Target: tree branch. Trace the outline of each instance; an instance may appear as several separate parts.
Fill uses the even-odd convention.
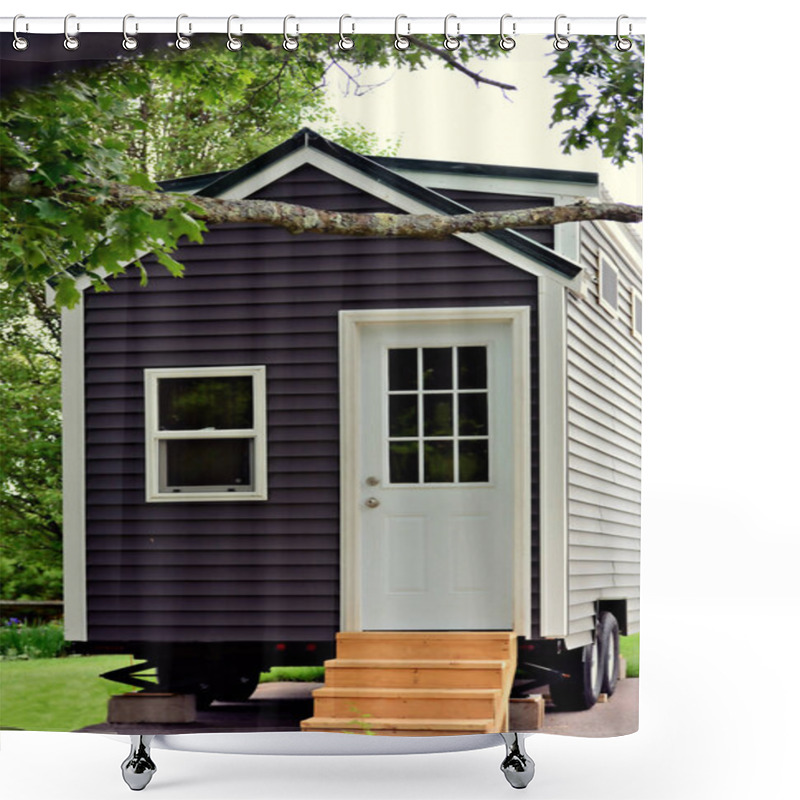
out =
[[[136,206],[159,218],[165,215],[179,199],[196,207],[191,210],[192,216],[209,224],[250,223],[283,228],[292,234],[311,233],[334,235],[441,239],[456,233],[473,233],[544,226],[580,221],[605,220],[634,223],[642,220],[642,207],[619,203],[587,203],[503,211],[489,211],[450,215],[430,213],[419,214],[369,213],[334,212],[282,202],[255,199],[235,200],[152,192],[122,184],[110,184],[108,202],[120,208]]]
[[[437,56],[455,69],[470,77],[477,84],[485,84],[497,87],[506,90],[517,90],[516,86],[504,83],[484,77],[481,74],[469,69],[466,65],[456,59],[451,53],[446,50],[432,46],[422,39],[412,34],[405,34],[406,38],[415,45]]]

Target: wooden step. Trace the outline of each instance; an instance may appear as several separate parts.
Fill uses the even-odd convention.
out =
[[[424,718],[407,719],[375,717],[363,720],[348,720],[337,717],[327,717],[315,716],[301,722],[301,730],[306,731],[356,733],[371,735],[409,736],[463,735],[496,732],[493,719],[449,719],[445,720]]]
[[[311,731],[337,731],[391,735],[453,735],[508,730],[508,700],[516,667],[517,646],[514,634],[506,631],[455,632],[443,631],[337,633],[337,658],[326,661],[325,686],[314,691],[314,717],[301,722],[301,729]]]
[[[499,660],[410,660],[344,659],[337,658],[325,662],[325,685],[333,687],[415,688],[475,688],[503,689],[504,685],[504,675],[508,662]]]
[[[515,635],[507,631],[488,632],[392,632],[376,631],[372,632],[341,632],[337,634],[337,657],[345,659],[378,659],[383,660],[400,659],[491,660],[508,660],[516,650]]]
[[[411,689],[330,687],[326,686],[313,691],[315,716],[324,717],[337,717],[348,720],[356,720],[372,717],[406,719],[420,718],[439,719],[494,719],[503,691],[492,689]]]

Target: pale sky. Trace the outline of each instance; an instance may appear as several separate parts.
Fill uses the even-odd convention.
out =
[[[490,78],[517,86],[517,91],[504,93],[496,87],[476,84],[467,76],[433,62],[416,72],[394,68],[365,70],[356,77],[362,85],[383,84],[366,94],[356,96],[355,86],[334,68],[329,75],[329,98],[345,122],[362,124],[385,139],[401,142],[397,155],[404,157],[475,162],[556,169],[567,169],[599,172],[602,181],[615,200],[641,204],[641,162],[620,170],[601,157],[596,148],[566,156],[559,149],[560,131],[549,127],[554,85],[543,76],[553,61],[547,56],[553,44],[538,35],[517,36],[517,47],[506,56],[481,63],[473,60],[469,67]]]

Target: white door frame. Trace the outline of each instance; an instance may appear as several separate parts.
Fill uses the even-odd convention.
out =
[[[530,307],[494,307],[409,309],[344,310],[339,312],[340,395],[340,473],[341,477],[340,586],[340,630],[345,631],[363,631],[361,615],[362,586],[361,555],[361,466],[359,425],[361,417],[360,396],[361,332],[365,326],[390,323],[471,322],[500,322],[511,324],[513,399],[513,452],[509,454],[513,464],[514,486],[513,539],[514,543],[513,576],[514,634],[529,637],[531,628],[531,538]]]

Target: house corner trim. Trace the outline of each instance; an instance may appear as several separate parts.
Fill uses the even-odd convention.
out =
[[[567,456],[566,303],[566,289],[552,280],[542,279],[539,283],[540,433],[540,637],[565,637],[569,634],[568,603],[568,526],[567,503]]]
[[[88,632],[86,598],[86,558],[85,554],[86,532],[85,429],[84,342],[84,311],[82,300],[76,307],[62,312],[62,424],[64,587],[65,639],[72,641],[86,641]]]

